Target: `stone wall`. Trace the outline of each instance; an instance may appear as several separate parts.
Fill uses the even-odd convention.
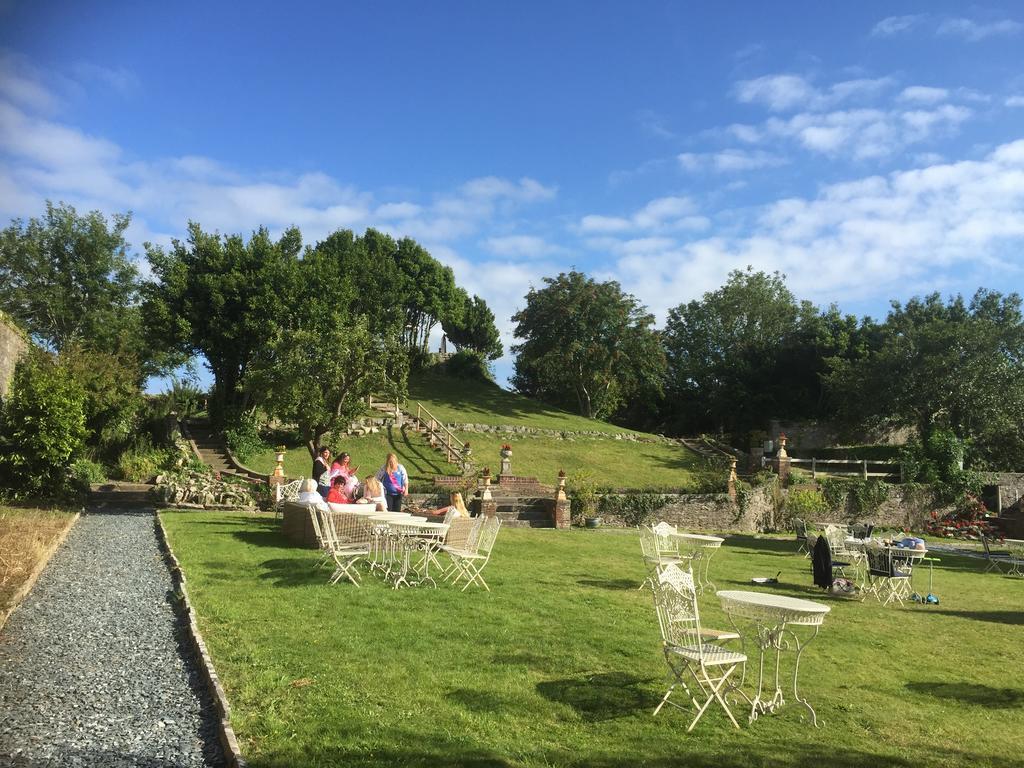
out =
[[[18,359],[29,345],[22,331],[12,324],[4,315],[0,312],[0,398],[5,396]]]
[[[987,485],[994,485],[997,489],[996,498],[992,500],[995,507],[993,511],[997,513],[1014,505],[1024,496],[1024,473],[985,473],[982,481]]]
[[[742,507],[725,494],[665,494],[671,499],[666,505],[654,512],[648,523],[654,523],[662,520],[688,531],[724,531],[755,532],[773,529],[775,520],[775,507],[770,488],[756,488]],[[616,515],[604,515],[604,524],[615,526],[626,526],[625,522]]]

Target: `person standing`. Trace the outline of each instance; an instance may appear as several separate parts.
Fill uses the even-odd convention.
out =
[[[330,490],[330,485],[329,472],[331,452],[327,446],[321,446],[317,456],[314,460],[310,478],[317,482],[317,490],[325,500]]]
[[[401,512],[402,497],[408,494],[408,474],[403,465],[399,463],[394,453],[388,453],[384,465],[376,475],[383,485],[388,511],[395,512]]]

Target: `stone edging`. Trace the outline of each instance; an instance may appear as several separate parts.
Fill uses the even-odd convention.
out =
[[[203,672],[204,677],[214,701],[219,716],[218,732],[229,768],[247,768],[247,763],[242,755],[234,732],[230,722],[230,706],[197,623],[195,611],[191,604],[186,588],[186,578],[171,547],[158,511],[155,517],[155,526],[160,547],[170,570],[175,587],[181,597],[181,606],[188,623],[188,633]]]
[[[79,518],[81,513],[76,512],[67,527],[57,537],[46,550],[44,555],[36,565],[25,582],[14,594],[11,599],[11,606],[4,614],[0,615],[0,630],[2,630],[9,618],[20,605],[32,588],[58,548],[64,543],[72,528]]]

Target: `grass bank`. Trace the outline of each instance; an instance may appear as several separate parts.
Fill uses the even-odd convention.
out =
[[[732,766],[999,766],[1017,765],[1024,750],[1024,690],[1018,670],[1022,611],[1019,580],[981,573],[981,561],[944,555],[933,576],[942,604],[926,608],[883,607],[875,602],[828,601],[833,610],[801,662],[801,681],[823,724],[815,730],[792,705],[736,732],[714,708],[689,736],[682,712],[650,713],[667,685],[650,594],[635,590],[643,574],[634,531],[502,530],[487,576],[493,591],[392,590],[368,576],[363,589],[325,584],[327,574],[313,568],[317,553],[288,546],[269,516],[166,512],[163,519],[186,574],[201,626],[232,704],[232,721],[254,768],[343,765],[364,766]],[[732,535],[711,564],[718,588],[749,588],[750,576],[782,573],[778,593],[822,599],[810,586],[809,562],[796,555],[791,541]],[[706,625],[727,626],[716,599],[708,594],[701,603]]]

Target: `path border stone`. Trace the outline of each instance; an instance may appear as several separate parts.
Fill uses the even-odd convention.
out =
[[[80,517],[81,512],[75,512],[68,526],[57,537],[46,550],[44,555],[35,566],[23,585],[13,594],[11,605],[0,617],[0,630],[1,632],[11,615],[18,609],[31,590],[59,547],[63,544]]]
[[[192,605],[187,592],[185,575],[171,547],[158,509],[154,517],[159,547],[170,570],[173,582],[180,597],[179,607],[187,621],[188,633],[208,687],[218,712],[218,733],[225,756],[226,762],[229,768],[247,768],[248,764],[241,753],[236,736],[230,722],[230,705],[198,626],[195,610]]]

